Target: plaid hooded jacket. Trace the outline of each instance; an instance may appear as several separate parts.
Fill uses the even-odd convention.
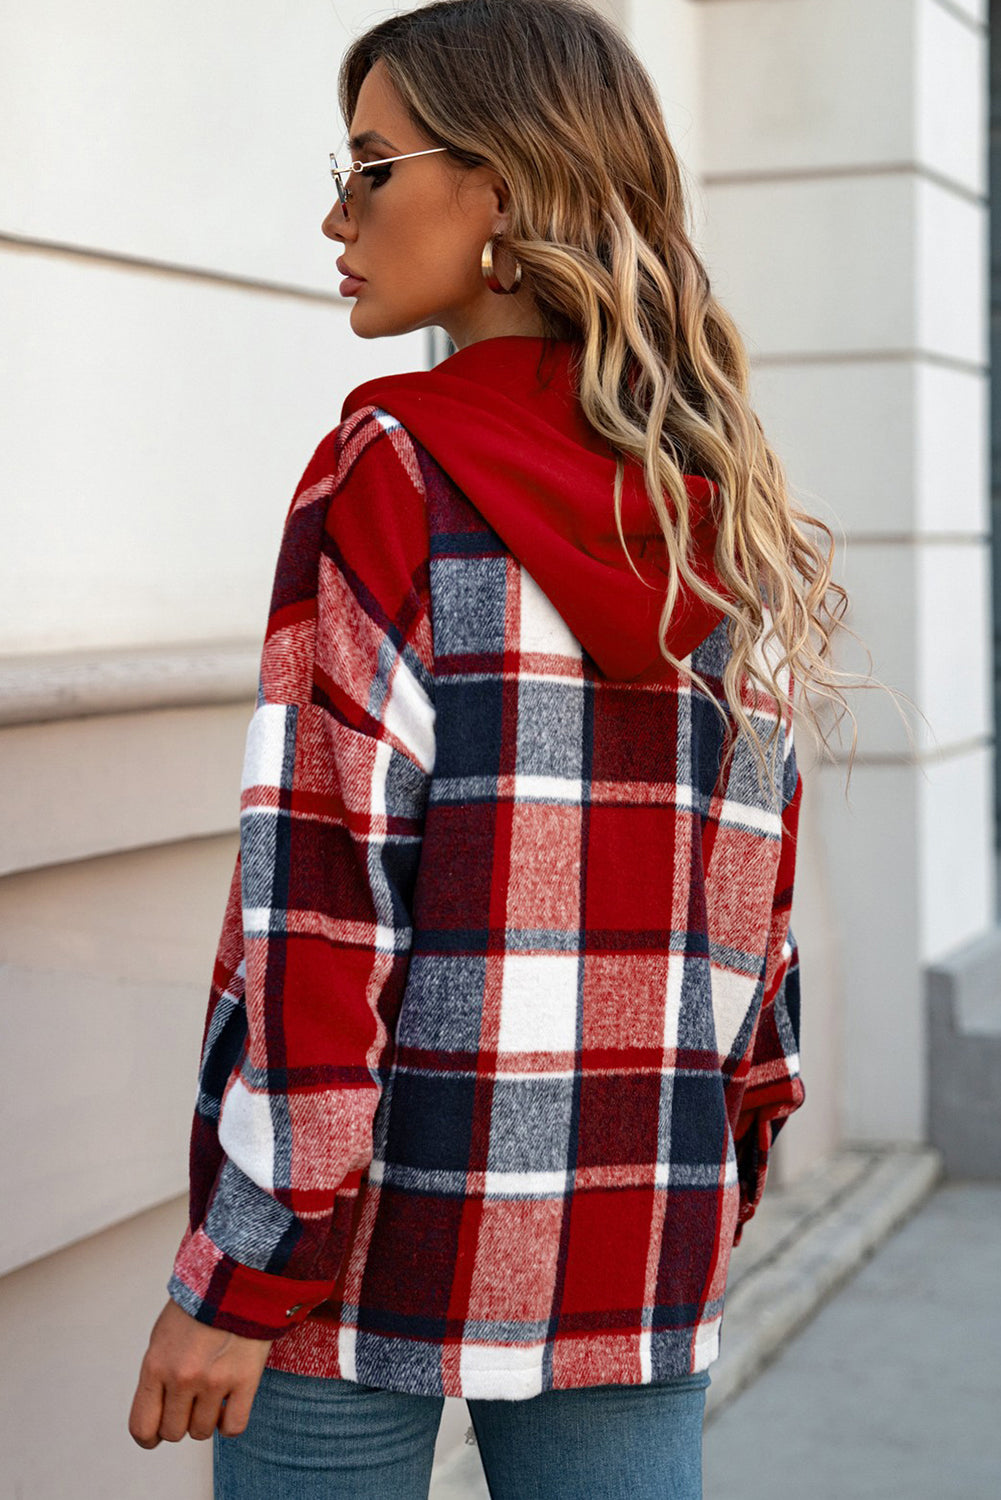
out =
[[[507,337],[466,347],[434,370],[357,387],[296,487],[281,544],[242,776],[240,842],[209,995],[190,1148],[190,1214],[167,1290],[197,1320],[272,1343],[270,1366],[421,1394],[521,1400],[553,1388],[645,1383],[703,1370],[718,1357],[730,1251],[761,1198],[775,1134],[800,1104],[798,955],[789,923],[801,788],[789,715],[782,717],[776,794],[763,793],[744,743],[721,773],[722,721],[657,655],[657,592],[637,581],[623,558],[611,506],[613,460],[576,403],[570,345]],[[720,695],[729,646],[724,621],[690,598],[680,602],[671,641]],[[623,496],[624,531],[645,581],[657,582],[659,533],[636,465]],[[689,475],[694,535],[712,569],[711,485]],[[776,702],[747,694],[745,701],[765,734],[776,720]]]

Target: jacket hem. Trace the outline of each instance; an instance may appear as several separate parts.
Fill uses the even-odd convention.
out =
[[[415,1395],[487,1400],[526,1400],[550,1391],[624,1385],[641,1386],[700,1376],[719,1358],[721,1315],[694,1329],[671,1330],[670,1343],[657,1353],[655,1372],[649,1335],[601,1336],[511,1351],[520,1356],[516,1363],[480,1363],[485,1350],[476,1344],[424,1347],[418,1359],[402,1340],[366,1334],[366,1352],[358,1355],[356,1330],[342,1326],[337,1329],[310,1318],[271,1348],[268,1367],[314,1378],[347,1380],[373,1388]]]

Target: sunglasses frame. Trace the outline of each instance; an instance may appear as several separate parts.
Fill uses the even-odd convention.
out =
[[[353,172],[363,175],[367,171],[377,170],[390,163],[409,158],[446,151],[449,148],[428,148],[417,152],[407,153],[366,163],[356,160],[351,162],[348,166],[339,166],[333,152],[329,155],[331,175],[334,179],[344,217],[348,217],[348,200],[351,195],[344,185],[344,179]]]

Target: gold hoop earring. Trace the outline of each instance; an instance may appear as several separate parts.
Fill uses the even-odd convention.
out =
[[[501,235],[494,234],[485,244],[481,257],[481,272],[490,290],[499,294],[508,295],[516,293],[522,281],[522,266],[515,256],[515,264],[516,268],[514,280],[511,286],[506,289],[500,282],[496,274],[493,261],[494,244],[500,241]]]

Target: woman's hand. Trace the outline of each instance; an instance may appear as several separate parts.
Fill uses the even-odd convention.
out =
[[[186,1433],[195,1439],[209,1439],[217,1426],[224,1436],[235,1436],[244,1431],[273,1340],[251,1339],[198,1322],[170,1299],[156,1320],[143,1361],[129,1419],[129,1432],[140,1447],[153,1448],[163,1439],[179,1442]]]

